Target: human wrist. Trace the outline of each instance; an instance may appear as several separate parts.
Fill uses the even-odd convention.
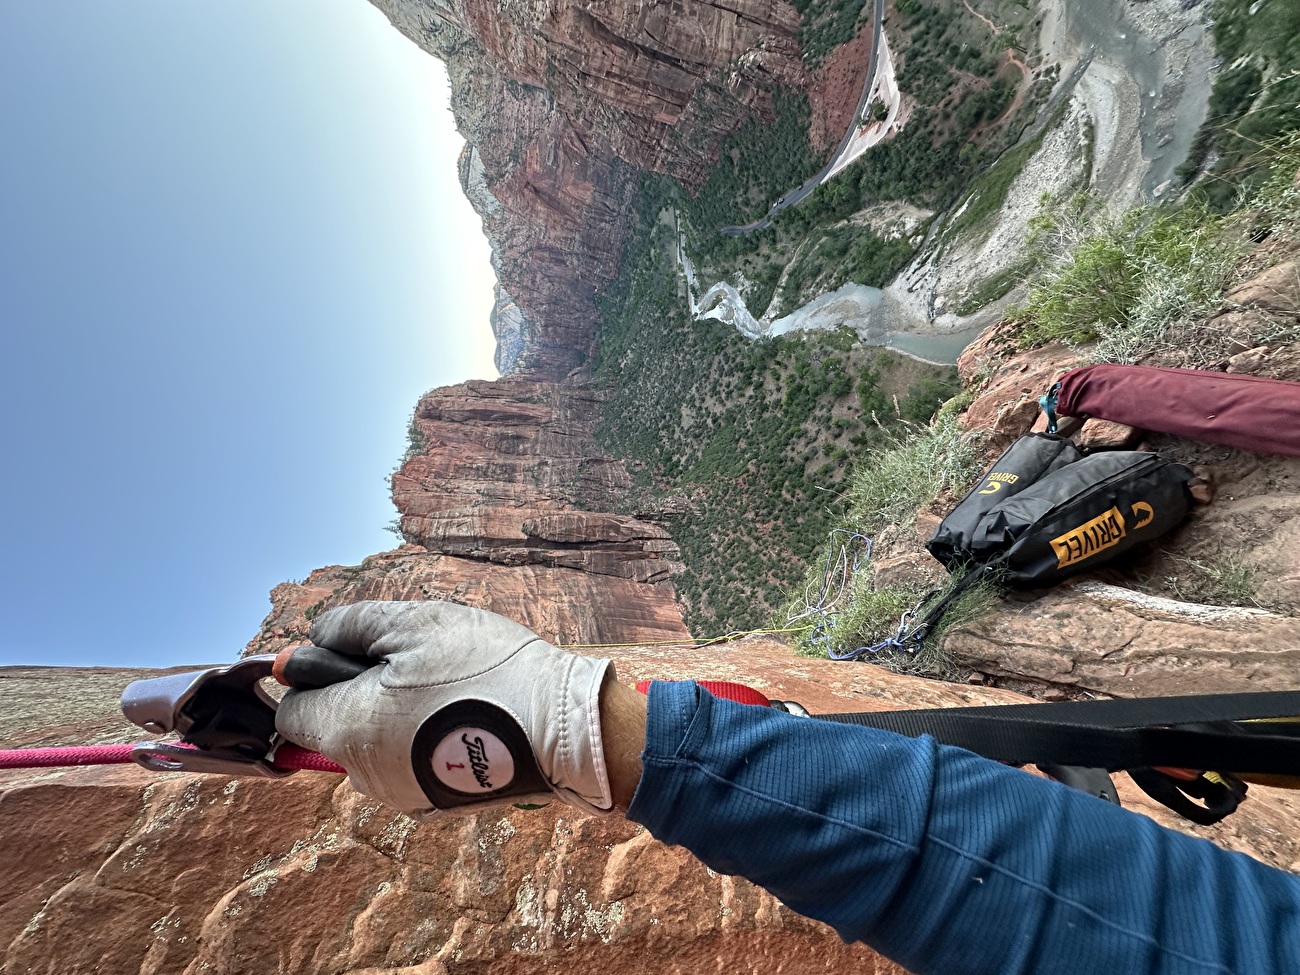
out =
[[[645,696],[611,678],[606,680],[601,689],[599,698],[601,730],[605,760],[614,806],[623,811],[627,810],[641,778],[642,770],[641,754],[646,741],[647,700]]]

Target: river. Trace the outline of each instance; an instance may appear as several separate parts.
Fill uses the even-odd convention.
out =
[[[1044,0],[1042,46],[1049,59],[1061,62],[1065,78],[1077,63],[1083,71],[1074,93],[1084,102],[1095,125],[1093,186],[1097,193],[1121,208],[1161,196],[1186,155],[1206,112],[1213,78],[1213,45],[1197,13],[1184,8],[1177,0],[1157,0],[1134,7],[1126,0]],[[749,338],[844,326],[853,328],[862,342],[884,347],[935,364],[951,364],[990,320],[990,314],[980,313],[938,329],[904,295],[852,283],[821,295],[786,316],[768,322],[754,316],[735,287],[723,280],[698,295],[696,274],[685,248],[685,236],[678,231],[678,258],[687,286],[692,316],[727,323]]]
[[[953,330],[925,330],[922,323],[911,319],[893,297],[881,289],[850,282],[833,291],[821,295],[789,314],[765,324],[752,315],[738,291],[727,282],[718,282],[697,297],[697,281],[694,267],[686,251],[684,234],[678,234],[678,261],[686,284],[691,315],[698,320],[715,320],[734,327],[750,339],[816,329],[828,329],[844,326],[853,328],[862,343],[886,347],[919,360],[939,365],[954,365],[961,352],[979,333],[983,323],[969,328]]]

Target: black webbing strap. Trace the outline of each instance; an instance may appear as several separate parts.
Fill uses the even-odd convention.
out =
[[[898,634],[898,641],[905,647],[910,644],[915,648],[921,644],[951,606],[961,598],[969,588],[982,579],[994,576],[1003,561],[1000,556],[987,563],[954,568],[953,574],[961,573],[947,589],[938,589],[927,594],[910,613],[906,615]],[[913,622],[918,616],[920,621]]]
[[[1203,776],[1187,781],[1178,781],[1155,768],[1128,769],[1129,777],[1149,796],[1185,818],[1200,825],[1213,825],[1235,811],[1247,795],[1247,785],[1233,776],[1221,773],[1216,776],[1220,781],[1212,781]],[[1204,806],[1193,802],[1193,798],[1202,800]]]
[[[1006,552],[1000,552],[984,563],[969,563],[951,567],[950,571],[954,580],[947,587],[934,590],[923,597],[916,607],[904,616],[896,640],[886,641],[904,649],[917,650],[938,624],[948,609],[960,600],[971,587],[982,580],[988,580],[997,585],[1006,562]]]
[[[942,743],[961,747],[995,760],[1015,764],[1054,764],[1118,770],[1156,766],[1222,770],[1240,773],[1300,774],[1300,723],[1240,723],[1262,718],[1282,718],[1300,715],[1300,692],[1262,692],[1256,693],[1077,702],[819,715],[818,719],[876,727],[911,736],[930,735]]]

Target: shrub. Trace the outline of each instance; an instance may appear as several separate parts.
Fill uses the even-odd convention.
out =
[[[953,417],[945,417],[924,428],[912,428],[905,437],[889,437],[888,447],[864,459],[848,493],[850,507],[849,520],[854,528],[871,537],[888,526],[911,525],[918,508],[941,494],[958,492],[980,472],[973,448]]]
[[[1300,237],[1300,130],[1295,130],[1273,141],[1264,148],[1272,160],[1270,173],[1263,185],[1254,204],[1269,234],[1284,241],[1293,241]]]
[[[788,606],[785,616],[776,618],[781,625],[809,624],[811,628],[799,634],[795,641],[796,650],[806,656],[826,656],[829,648],[840,655],[862,648],[874,647],[897,636],[904,614],[946,597],[959,580],[954,576],[939,592],[930,594],[923,586],[873,586],[869,569],[863,565],[843,584],[835,577],[831,578],[832,591],[819,609],[810,605],[823,595],[824,561],[809,571],[804,587]],[[956,677],[956,666],[943,650],[944,636],[953,629],[982,617],[997,605],[997,589],[990,583],[983,580],[971,584],[946,610],[918,647],[883,647],[859,658],[898,672],[951,679]]]
[[[900,411],[903,419],[917,423],[928,423],[942,404],[961,391],[961,385],[955,369],[944,376],[938,377],[927,376],[913,384],[900,405]]]
[[[1078,344],[1100,339],[1096,357],[1108,361],[1132,361],[1153,348],[1172,325],[1216,308],[1240,252],[1218,219],[1202,204],[1192,202],[1178,209],[1136,208],[1117,219],[1072,201],[1063,215],[1037,224],[1039,236],[1067,242],[1081,231],[1083,235],[1068,257],[1049,261],[1025,306],[1014,313],[1023,321],[1022,345],[1056,340]]]

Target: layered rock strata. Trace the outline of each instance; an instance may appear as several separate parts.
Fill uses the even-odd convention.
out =
[[[279,781],[120,768],[0,773],[0,831],[13,855],[0,875],[0,965],[6,973],[108,971],[119,973],[397,973],[424,975],[497,972],[646,973],[846,971],[901,975],[901,970],[860,945],[844,945],[828,927],[798,917],[746,881],[711,873],[681,849],[668,849],[621,817],[586,818],[557,803],[541,811],[505,810],[417,823],[354,792],[340,776],[304,772]],[[799,700],[815,711],[1008,703],[1022,699],[1004,690],[932,683],[870,667],[796,658],[770,641],[752,640],[707,653],[652,649],[614,652],[624,678],[710,676],[747,682],[778,698]],[[1284,868],[1300,866],[1295,795],[1254,786],[1242,810],[1215,828],[1192,827],[1151,804],[1121,776],[1118,784],[1126,805],[1148,816]],[[113,676],[99,671],[69,724],[27,735],[26,744],[81,738],[132,740],[139,736],[115,712]],[[30,728],[47,720],[51,698],[80,675],[61,671],[59,684],[16,670],[5,674],[9,708]]]
[[[1143,593],[1093,579],[1068,584],[1032,597],[1013,597],[997,612],[959,628],[946,640],[945,649],[979,672],[1012,682],[1027,681],[1124,697],[1294,690],[1300,667],[1300,620],[1253,607],[1211,606]]]
[[[645,582],[665,581],[676,565],[671,560],[676,550],[666,530],[650,521],[606,512],[619,505],[632,482],[622,462],[598,453],[593,436],[605,394],[570,384],[531,381],[516,377],[492,382],[472,382],[431,391],[417,405],[412,423],[424,448],[410,456],[390,479],[405,539],[439,552],[507,564],[539,564],[573,568]]]
[[[431,553],[421,547],[408,545],[393,551],[369,557],[359,566],[334,566],[316,570],[300,583],[282,583],[271,592],[272,609],[245,652],[268,653],[306,641],[312,620],[322,610],[368,599],[424,600],[445,599],[495,612],[523,623],[550,642],[570,647],[636,642],[689,641],[671,586],[642,584],[632,580],[537,565],[497,566],[478,561]]]
[[[284,583],[272,592],[272,610],[248,650],[266,653],[305,637],[312,617],[324,609],[365,599],[451,599],[518,619],[547,639],[564,645],[688,639],[670,580],[679,551],[664,527],[644,518],[613,513],[632,483],[624,464],[599,452],[593,436],[604,394],[575,385],[510,377],[492,382],[475,381],[435,390],[423,396],[414,413],[411,452],[390,480],[407,546],[366,559],[361,566],[318,569],[301,583]]]
[[[596,316],[594,294],[616,274],[627,207],[639,172],[669,173],[694,185],[714,163],[723,137],[756,112],[769,112],[771,91],[778,84],[802,87],[807,83],[795,34],[800,19],[795,7],[777,0],[736,0],[728,5],[692,0],[671,4],[612,0],[505,2],[501,0],[373,0],[394,26],[447,65],[457,126],[468,142],[461,164],[461,180],[492,244],[501,290],[493,319],[499,339],[498,368],[559,379],[591,354]]]

